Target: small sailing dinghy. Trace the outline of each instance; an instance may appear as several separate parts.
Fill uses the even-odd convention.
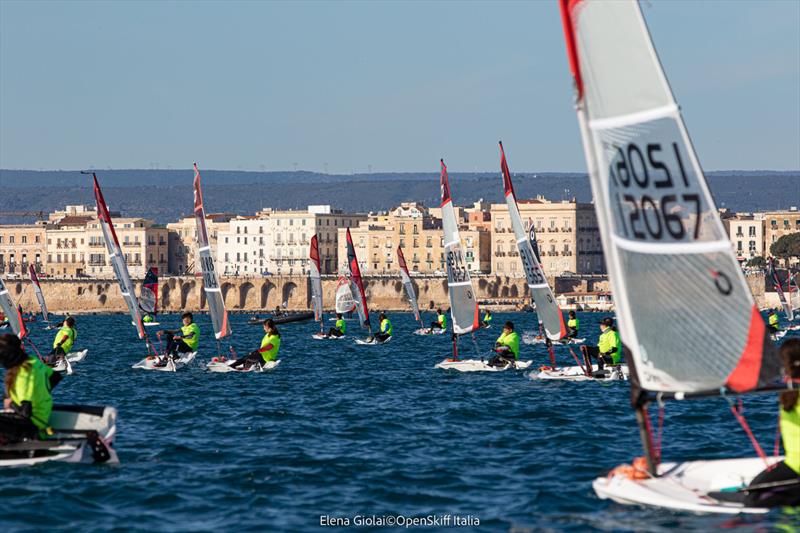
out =
[[[794,326],[792,322],[795,318],[795,311],[792,293],[797,291],[797,287],[793,285],[793,278],[790,271],[788,271],[787,286],[789,294],[787,298],[780,278],[777,270],[775,267],[773,258],[769,258],[768,265],[774,288],[777,293],[789,325],[783,329],[773,334],[773,339],[778,340],[784,337],[790,331],[800,330],[800,324]]]
[[[775,388],[782,366],[732,250],[677,106],[653,46],[637,1],[561,0],[561,9],[570,67],[575,80],[577,113],[604,250],[631,379],[631,393],[646,457],[594,481],[593,488],[599,497],[621,503],[703,513],[761,513],[767,511],[715,499],[717,491],[740,491],[771,461],[750,458],[660,463],[660,437],[654,438],[648,408],[651,403],[708,396],[740,394]]]
[[[378,341],[375,337],[373,333],[369,318],[369,312],[363,282],[357,257],[349,228],[346,230],[346,241],[350,292],[353,296],[354,304],[360,320],[361,327],[366,328],[369,333],[367,339],[355,339],[355,344],[360,345],[378,345],[385,344],[391,341],[391,336],[383,341]]]
[[[413,284],[401,246],[398,246],[396,250],[401,277],[405,292],[416,321],[420,324],[420,328],[416,329],[413,333],[417,335],[444,334],[446,330],[440,329],[432,331],[428,328],[424,327],[420,314],[417,297]]]
[[[140,292],[139,302],[140,308],[146,317],[150,317],[152,321],[143,320],[143,325],[146,327],[161,326],[157,320],[158,308],[158,269],[155,267],[151,267],[144,278]]]
[[[309,255],[310,261],[310,268],[309,275],[312,294],[312,303],[314,315],[314,320],[319,323],[319,332],[311,336],[318,340],[337,339],[342,337],[328,336],[324,330],[323,301],[321,274],[321,266],[317,235],[313,235],[311,239]]]
[[[496,372],[513,368],[524,369],[531,365],[531,361],[520,361],[502,366],[492,366],[482,359],[459,359],[458,340],[460,336],[476,331],[480,328],[479,309],[464,255],[451,195],[447,170],[443,160],[441,160],[440,190],[448,290],[452,326],[453,330],[452,343],[452,356],[435,365],[435,368],[465,372],[482,371]]]
[[[33,286],[36,297],[39,304],[46,330],[52,329],[56,326],[51,325],[44,295],[35,269],[33,265],[29,265],[29,277]]]

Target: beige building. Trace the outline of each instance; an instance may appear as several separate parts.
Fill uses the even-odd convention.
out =
[[[28,265],[33,264],[38,271],[42,273],[45,266],[46,253],[45,236],[45,226],[43,222],[32,225],[0,225],[0,275],[6,276],[27,275]]]
[[[320,263],[322,274],[336,274],[339,259],[337,245],[337,233],[339,229],[354,226],[360,221],[366,219],[366,215],[349,214],[334,210],[328,205],[313,205],[302,211],[289,210],[283,211],[266,209],[251,217],[237,217],[231,220],[229,228],[218,235],[216,258],[218,268],[224,275],[280,275],[305,274],[309,272],[309,260],[310,242],[313,235],[317,235],[320,254]]]
[[[386,214],[371,215],[356,228],[350,230],[363,275],[395,274],[399,269],[396,257],[396,249],[398,244],[402,249],[410,271],[422,274],[445,274],[445,266],[441,220],[433,216],[430,210],[420,203],[404,203]],[[490,256],[491,244],[490,232],[461,223],[460,233],[468,269],[473,272],[487,272],[491,266]],[[338,241],[340,262],[340,268],[346,264],[346,240],[345,231],[340,229]]]
[[[157,225],[151,220],[139,218],[112,218],[117,237],[128,267],[132,279],[142,279],[150,267],[157,267],[160,273],[166,273],[168,269],[168,231],[165,226]],[[85,273],[92,277],[114,277],[114,271],[109,260],[101,227],[98,219],[93,219],[86,224],[86,239],[88,250],[87,264]]]
[[[91,252],[86,231],[88,223],[97,220],[91,212],[86,211],[81,214],[64,215],[50,218],[54,222],[48,225],[46,230],[47,242],[47,262],[46,271],[49,276],[56,277],[74,277],[87,275],[87,261]]]
[[[727,230],[732,247],[738,261],[748,261],[757,256],[765,256],[765,242],[764,237],[765,223],[763,213],[748,214],[750,213],[738,213],[723,218],[723,223]]]
[[[765,254],[770,256],[770,247],[781,237],[788,234],[800,232],[800,213],[795,206],[788,210],[774,211],[770,211],[762,213],[764,220],[764,238]]]
[[[167,224],[169,257],[168,258],[168,272],[175,275],[192,274],[201,272],[198,252],[196,218],[192,215],[183,218],[179,221]],[[230,220],[237,215],[225,213],[206,213],[206,223],[211,249],[217,250],[217,241],[219,232],[228,230]]]
[[[570,201],[552,202],[540,196],[533,200],[517,200],[524,228],[528,231],[531,225],[535,226],[539,254],[544,272],[548,277],[561,275],[568,272],[579,274],[606,274],[598,225],[593,204]],[[515,277],[525,277],[511,224],[507,205],[503,203],[491,205],[492,248],[491,269],[493,274]]]

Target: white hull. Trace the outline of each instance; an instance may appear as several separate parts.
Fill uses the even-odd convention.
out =
[[[280,359],[260,364],[262,365],[253,365],[244,369],[233,369],[230,365],[234,363],[235,359],[225,360],[226,361],[213,360],[206,365],[207,370],[218,373],[235,372],[264,372],[272,370],[278,366],[281,361]]]
[[[53,439],[41,441],[37,440],[29,441],[9,446],[22,447],[30,447],[31,451],[12,454],[5,450],[0,450],[0,467],[8,467],[29,466],[54,461],[76,463],[95,463],[91,448],[80,432],[90,430],[96,431],[105,444],[110,456],[105,462],[111,464],[119,462],[116,452],[111,446],[116,433],[116,409],[111,407],[72,407],[55,405],[51,414],[50,423],[56,432]]]
[[[524,344],[535,345],[540,344],[542,345],[547,344],[545,338],[540,336],[524,335],[523,336],[522,340]],[[554,345],[583,344],[587,338],[574,338],[572,339],[568,339],[556,341],[550,341]]]
[[[500,367],[492,366],[481,360],[458,360],[446,359],[434,366],[434,368],[449,370],[456,370],[462,372],[498,372],[511,369],[524,370],[528,368],[533,362],[529,360],[520,360],[516,361],[515,366],[507,365]]]
[[[571,381],[608,381],[629,380],[629,370],[627,365],[622,364],[617,366],[605,367],[605,377],[586,376],[582,367],[575,365],[576,366],[557,367],[554,369],[544,369],[535,374],[533,372],[529,375],[533,379]],[[592,372],[596,372],[598,369],[597,365],[592,365]]]
[[[446,330],[442,329],[433,329],[433,330],[429,332],[429,328],[420,328],[412,332],[416,335],[442,335],[446,333]]]
[[[746,458],[688,462],[680,463],[664,463],[658,467],[659,478],[632,480],[620,475],[598,478],[593,483],[593,487],[598,496],[603,499],[610,499],[623,505],[639,505],[698,513],[715,513],[728,514],[751,513],[765,513],[769,509],[745,507],[741,504],[719,501],[707,495],[711,491],[733,490],[747,486],[753,478],[765,468],[764,462],[759,458]],[[775,463],[783,458],[771,459]]]
[[[143,322],[143,325],[146,327],[160,326],[161,324],[158,322]]]
[[[66,357],[69,362],[74,363],[79,362],[85,359],[85,358],[88,353],[88,349],[84,349],[82,350],[73,352],[69,352]]]
[[[321,334],[317,333],[317,334],[312,335],[312,338],[316,340],[338,340],[346,338],[346,335],[338,336],[329,336],[325,334]]]
[[[386,340],[382,342],[378,342],[377,340],[373,339],[372,341],[368,341],[363,339],[355,339],[355,343],[359,345],[380,345],[388,343],[392,340],[392,336],[391,336],[386,339]]]
[[[162,366],[155,366],[161,358],[156,356],[149,356],[133,365],[132,368],[137,369],[170,372],[174,372],[181,368],[186,366],[194,360],[198,352],[190,352],[192,353],[181,354],[179,359],[175,360],[169,358],[166,365]]]

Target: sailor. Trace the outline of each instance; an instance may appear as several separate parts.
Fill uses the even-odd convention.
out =
[[[428,333],[432,333],[434,329],[446,330],[447,324],[446,316],[443,312],[441,308],[437,308],[437,320],[431,323]]]
[[[774,334],[780,331],[778,314],[776,310],[772,309],[768,317],[768,326],[770,333]]]
[[[273,314],[274,317],[280,317],[284,315],[284,312],[282,311],[280,306],[276,306],[275,310]]]
[[[578,334],[579,330],[579,319],[577,319],[575,311],[569,311],[568,316],[568,321],[567,326],[568,330],[567,337],[570,338],[576,338]]]
[[[600,326],[601,333],[599,337],[597,346],[580,346],[588,369],[592,367],[591,359],[594,358],[598,360],[598,370],[602,370],[606,364],[613,365],[621,364],[622,354],[622,344],[620,336],[614,325],[613,318],[607,317],[601,321]]]
[[[54,364],[60,359],[66,356],[70,351],[77,337],[77,332],[75,326],[75,321],[73,317],[67,317],[62,324],[54,339],[53,348],[45,358],[45,363],[50,365]]]
[[[255,350],[246,356],[235,361],[230,366],[237,369],[244,368],[249,368],[256,364],[261,365],[276,360],[279,350],[281,342],[280,334],[272,319],[268,319],[263,322],[263,327],[265,334],[262,339],[261,344],[259,349]]]
[[[751,481],[749,487],[753,489],[745,493],[745,506],[753,507],[800,506],[800,401],[799,403],[800,391],[796,389],[783,392],[780,396],[779,423],[785,455],[784,460],[764,470]],[[784,366],[785,374],[790,381],[789,388],[794,388],[800,380],[800,339],[794,338],[785,341],[780,348],[780,355]]]
[[[151,323],[155,320],[154,319],[152,315],[148,313],[143,317],[143,322],[146,323]]]
[[[380,313],[379,317],[380,325],[380,332],[375,335],[376,341],[380,343],[385,342],[388,338],[392,336],[393,328],[391,322],[385,314],[386,313]]]
[[[334,327],[330,328],[327,337],[340,337],[345,335],[346,329],[346,323],[341,313],[337,313],[337,319]]]
[[[493,318],[491,311],[487,309],[485,312],[484,317],[482,323],[483,327],[488,328],[491,324],[491,322]]]
[[[513,366],[515,362],[519,358],[520,342],[520,337],[514,330],[514,326],[511,321],[507,321],[504,325],[503,331],[496,341],[495,348],[496,355],[487,363],[491,366],[502,367],[510,364]]]
[[[167,340],[166,350],[165,355],[171,356],[174,359],[178,359],[181,353],[191,353],[197,351],[199,344],[200,330],[198,325],[193,322],[193,317],[192,313],[187,312],[182,315],[182,327],[178,330],[162,330],[156,333],[158,336],[165,335]],[[160,364],[166,364],[167,360],[165,357]]]
[[[25,354],[20,339],[13,335],[0,335],[0,364],[6,369],[4,381],[5,389],[3,404],[4,410],[13,412],[0,414],[0,441],[17,442],[27,438],[44,437],[53,432],[48,426],[53,404],[51,393],[53,388],[63,377],[44,364],[38,358]]]

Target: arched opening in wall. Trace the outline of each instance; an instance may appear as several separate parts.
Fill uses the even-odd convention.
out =
[[[280,305],[283,306],[284,303],[291,304],[291,299],[294,294],[297,287],[295,283],[291,282],[288,282],[283,285],[282,290],[282,300]]]
[[[435,304],[433,300],[431,300],[430,299],[428,308],[431,310],[435,309]]]
[[[180,288],[180,293],[181,297],[180,300],[180,305],[181,309],[185,309],[186,307],[189,294],[193,289],[195,285],[195,281],[190,281],[192,282],[181,283]]]
[[[107,295],[103,294],[102,294],[98,296],[98,300],[101,305],[105,305],[107,299]]]
[[[489,284],[488,288],[488,292],[491,297],[496,298],[498,297],[498,289],[499,283],[500,282],[496,281]]]
[[[246,282],[240,286],[239,291],[239,309],[244,309],[248,307],[248,296],[250,295],[252,300],[254,297],[254,287],[252,283]],[[251,302],[254,306],[255,302]]]
[[[18,295],[22,293],[22,284],[17,282],[15,290],[17,295]]]
[[[399,292],[398,293],[403,290],[403,283],[400,281],[396,281],[394,284],[394,288],[395,292]]]
[[[268,301],[270,292],[275,289],[275,285],[271,282],[268,281],[263,284],[261,288],[260,303],[260,309],[268,309]]]
[[[510,291],[510,296],[515,298],[519,296],[519,293],[517,285],[515,284],[516,285],[512,285]]]
[[[236,302],[234,301],[235,295],[231,294],[231,298],[229,300],[228,295],[233,286],[230,282],[226,282],[221,285],[221,294],[227,308],[230,309],[234,308]]]
[[[103,287],[101,284],[97,284],[96,287],[96,291],[98,295],[103,293]]]
[[[201,289],[200,292],[200,309],[202,310],[206,308],[207,299],[206,296],[205,290]]]
[[[501,291],[501,297],[505,298],[509,297],[509,290],[508,286],[504,286]]]
[[[441,283],[441,286],[443,290],[446,295],[449,295],[449,289],[448,285],[447,280],[443,280]]]
[[[77,288],[77,295],[80,296],[84,293],[84,291],[83,287],[79,286]]]
[[[163,310],[168,308],[170,303],[170,294],[171,288],[169,283],[164,283],[161,288],[161,293],[159,296],[159,301],[158,306],[159,310]]]
[[[478,287],[481,291],[485,290],[488,284],[487,280],[482,278],[478,280]]]

